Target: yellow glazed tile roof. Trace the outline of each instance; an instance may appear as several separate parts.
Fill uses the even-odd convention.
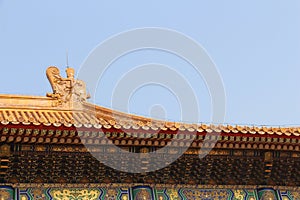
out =
[[[92,104],[87,102],[89,95],[86,90],[85,82],[74,78],[74,69],[68,67],[66,70],[67,78],[62,77],[58,68],[54,66],[50,66],[46,71],[47,77],[51,85],[53,92],[47,93],[47,97],[33,96],[9,95],[0,95],[0,125],[6,125],[10,124],[21,125],[38,125],[62,127],[70,127],[103,128],[108,129],[112,128],[119,129],[148,130],[178,131],[211,133],[212,132],[233,134],[237,133],[257,135],[269,135],[287,137],[291,136],[297,138],[300,134],[300,127],[278,127],[226,125],[200,124],[192,124],[157,120],[120,112]]]
[[[300,135],[300,127],[277,127],[255,126],[224,125],[202,124],[191,124],[185,123],[164,121],[123,113],[95,105],[85,102],[79,102],[80,106],[76,105],[77,106],[58,106],[55,102],[56,100],[50,97],[18,96],[20,95],[0,95],[0,124],[5,125],[9,124],[34,125],[54,126],[58,127],[62,126],[69,127],[73,126],[77,127],[98,128],[105,128],[144,130],[164,130],[175,131],[200,132],[236,133],[264,135],[285,136],[292,136],[296,137]]]

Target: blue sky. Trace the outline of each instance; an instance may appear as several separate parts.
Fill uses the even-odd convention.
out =
[[[235,124],[277,125],[300,124],[300,5],[299,1],[260,0],[242,1],[235,0],[219,1],[125,1],[8,1],[0,1],[0,64],[1,68],[0,93],[9,94],[44,95],[51,90],[45,75],[45,71],[48,66],[55,65],[59,67],[64,75],[66,49],[69,53],[69,65],[78,70],[83,62],[89,54],[97,45],[113,35],[130,29],[146,27],[158,27],[176,30],[194,39],[204,47],[215,63],[222,77],[226,93],[226,123]],[[196,76],[188,64],[173,55],[157,51],[143,51],[134,53],[120,59],[114,63],[103,81],[108,85],[99,90],[94,100],[97,104],[110,107],[110,97],[113,86],[122,74],[134,67],[145,63],[154,62],[167,64],[188,78],[195,91],[199,101],[201,116],[199,121],[209,122],[211,114],[210,96],[201,76]],[[175,97],[164,89],[156,86],[149,86],[136,91],[129,103],[129,112],[144,115],[149,115],[149,109],[154,105],[163,105],[166,112],[166,119],[172,120],[180,120],[180,111]]]

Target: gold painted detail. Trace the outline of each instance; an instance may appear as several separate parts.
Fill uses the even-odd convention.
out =
[[[186,197],[186,199],[192,199],[199,200],[208,199],[215,200],[224,199],[228,199],[230,195],[229,195],[228,191],[224,190],[184,190],[183,192]]]
[[[56,200],[95,200],[99,199],[100,193],[101,192],[97,189],[51,189],[50,193],[53,199]]]
[[[10,151],[10,146],[6,144],[2,145],[0,147],[0,156],[10,156],[11,152]]]
[[[246,195],[246,193],[242,190],[233,190],[234,196],[234,200],[244,200]]]
[[[28,200],[28,196],[24,194],[21,194],[20,197],[21,200]]]
[[[1,198],[0,199],[3,200],[1,199],[6,200],[10,200],[11,198],[11,194],[7,191],[3,189],[0,189],[0,196]]]
[[[276,198],[273,192],[271,191],[266,191],[266,193],[265,191],[260,199],[263,200],[275,200]]]
[[[46,146],[41,145],[37,145],[35,148],[36,151],[46,151]]]
[[[300,191],[292,191],[294,192],[290,192],[292,199],[296,200],[300,200]]]
[[[137,197],[136,195],[135,200],[151,200],[151,196],[149,192],[150,191],[144,190],[146,189],[142,189],[137,193]]]
[[[106,188],[107,194],[106,192],[105,199],[106,200],[110,200],[117,199],[117,190],[115,189],[110,189]]]
[[[169,196],[170,200],[179,200],[180,199],[178,193],[179,192],[175,189],[170,189],[166,191],[168,192],[167,193]]]
[[[40,188],[33,188],[31,192],[35,200],[44,200],[45,198],[45,193],[44,189]]]

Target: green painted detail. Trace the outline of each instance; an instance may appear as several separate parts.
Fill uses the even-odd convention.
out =
[[[155,200],[168,200],[168,196],[166,196],[165,191],[165,189],[153,189],[155,196]]]
[[[252,189],[207,189],[185,188],[154,188],[147,186],[138,186],[136,187],[113,187],[90,188],[21,188],[17,190],[7,187],[0,187],[0,197],[3,196],[10,200],[16,198],[20,200],[26,199],[33,200],[58,200],[62,199],[79,200],[106,200],[110,199],[125,200],[139,200],[144,198],[154,200],[258,200],[267,198],[268,199],[272,198],[275,200],[300,200],[300,191],[290,191],[286,190],[282,191],[268,188],[260,188],[256,190]],[[15,191],[20,191],[16,195]]]
[[[154,198],[152,194],[152,189],[149,187],[137,186],[139,187],[136,187],[132,188],[132,195],[134,200],[153,199],[154,199]]]
[[[246,194],[246,196],[245,200],[255,200],[259,199],[257,198],[254,190],[250,190],[246,189],[244,190]]]

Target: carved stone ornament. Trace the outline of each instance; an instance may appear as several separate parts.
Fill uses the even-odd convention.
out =
[[[66,72],[67,77],[65,78],[60,75],[60,72],[58,68],[54,66],[50,66],[46,71],[46,74],[49,81],[51,85],[53,92],[54,93],[47,93],[47,97],[51,97],[57,100],[57,105],[55,106],[62,105],[63,105],[70,102],[79,102],[81,103],[86,101],[90,96],[86,91],[86,86],[84,82],[80,80],[75,79],[74,76],[75,70],[72,68],[67,67]]]

